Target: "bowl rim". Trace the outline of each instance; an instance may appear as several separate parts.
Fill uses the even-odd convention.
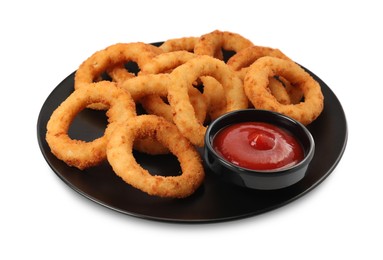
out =
[[[309,130],[303,124],[296,120],[290,117],[280,113],[274,111],[261,109],[251,108],[242,109],[229,112],[222,115],[211,122],[207,128],[205,135],[205,140],[204,149],[207,149],[209,153],[215,157],[221,164],[237,173],[247,175],[255,175],[265,177],[273,177],[285,175],[290,174],[294,171],[302,168],[307,166],[313,158],[315,150],[315,142],[313,137]],[[292,123],[302,129],[304,133],[307,137],[310,145],[305,153],[304,158],[298,163],[294,165],[270,170],[256,170],[243,167],[234,164],[230,162],[224,158],[217,152],[215,150],[212,145],[212,141],[217,133],[223,128],[235,123],[248,122],[253,119],[245,120],[239,120],[233,123],[226,124],[220,128],[212,135],[213,130],[215,126],[227,118],[233,117],[239,114],[255,114],[253,113],[265,114],[269,114],[273,117],[280,118],[285,121]],[[266,122],[273,124],[273,119]],[[303,146],[302,142],[296,137],[301,144]],[[276,126],[281,127],[280,125],[275,124]],[[286,129],[290,132],[292,130]]]

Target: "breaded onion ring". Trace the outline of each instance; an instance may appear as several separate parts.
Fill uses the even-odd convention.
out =
[[[51,149],[52,153],[59,159],[72,166],[82,169],[97,165],[106,158],[106,145],[112,131],[116,128],[117,124],[126,121],[131,118],[136,116],[135,104],[129,94],[125,91],[115,86],[115,84],[106,81],[96,83],[88,84],[76,90],[64,101],[60,105],[52,114],[47,124],[46,140]],[[105,113],[108,117],[108,124],[103,136],[90,142],[71,139],[68,134],[68,130],[75,116],[88,105],[96,102],[100,102],[110,109]]]
[[[224,89],[226,102],[226,112],[239,109],[247,108],[248,104],[248,100],[244,92],[243,86],[242,82],[224,62],[209,56],[203,55],[190,60],[182,65],[174,69],[171,74],[172,83],[169,87],[168,101],[173,111],[173,120],[183,135],[187,137],[193,144],[202,147],[204,143],[204,135],[206,131],[206,127],[200,124],[196,118],[188,93],[189,86],[197,79],[202,76],[211,76],[219,81]]]
[[[232,51],[238,52],[243,49],[253,45],[251,41],[240,35],[236,33],[224,31],[215,30],[215,31],[202,35],[195,44],[194,53],[200,55],[208,55],[222,60],[223,58],[222,49]]]
[[[176,126],[163,118],[152,115],[142,115],[128,121],[125,125],[121,125],[113,134],[107,146],[107,158],[115,173],[123,179],[128,184],[149,194],[161,197],[176,198],[183,198],[192,194],[200,186],[204,179],[204,171],[200,156],[193,146],[186,138],[181,135]],[[146,138],[148,137],[155,138],[170,150],[178,159],[180,163],[182,174],[167,177],[158,175],[153,175],[138,164],[135,159],[132,152],[132,147],[135,139],[140,138]]]
[[[247,48],[243,49],[235,54],[227,61],[227,65],[237,73],[242,80],[243,80],[248,70],[250,65],[258,59],[262,57],[269,56],[287,60],[292,60],[278,49],[268,47],[258,46],[254,45]],[[296,103],[296,100],[302,98],[302,93],[299,88],[291,88],[286,80],[279,76],[278,79],[274,78],[270,78],[269,88],[271,92],[276,98],[280,103],[285,104]]]
[[[133,61],[137,63],[139,67],[140,67],[147,62],[159,53],[154,51],[156,47],[152,45],[139,42],[135,43],[119,43],[109,46],[102,50],[96,52],[81,64],[76,72],[75,77],[75,89],[79,89],[82,85],[94,82],[100,75],[108,69],[117,65],[125,63],[129,61]]]
[[[159,53],[158,48],[152,45],[139,42],[134,43],[120,43],[109,46],[102,50],[96,52],[81,64],[75,74],[75,89],[81,88],[84,85],[97,81],[103,73],[112,68],[123,67],[126,62],[132,61],[137,63],[139,67],[140,67]],[[119,82],[132,77],[127,71],[125,76],[121,76],[121,69],[119,73],[115,73],[114,76],[119,75],[120,79],[115,81]],[[106,109],[106,107],[99,104],[95,104],[90,107],[97,109]]]
[[[277,57],[283,59],[290,59],[279,50],[268,47],[254,45],[243,49],[235,54],[227,61],[227,65],[236,72],[239,77],[243,80],[248,69],[250,65],[258,59],[262,57],[267,56]],[[269,85],[268,87],[273,96],[275,96],[278,101],[283,104],[290,104],[290,98],[283,84],[278,80],[272,77],[269,80]]]
[[[107,73],[112,79],[114,81],[118,83],[122,82],[131,78],[135,77],[137,72],[135,73],[130,72],[126,69],[125,64],[120,63],[107,69]],[[136,62],[140,69],[149,61],[154,57],[159,54],[163,53],[163,51],[157,47],[151,44],[146,44],[141,54],[144,56],[140,60],[138,59],[133,60],[133,59],[127,61],[131,61]]]
[[[323,109],[323,95],[319,83],[312,78],[307,72],[294,62],[273,57],[262,57],[253,63],[247,73],[244,80],[244,88],[247,95],[256,109],[265,109],[275,111],[284,114],[293,118],[305,125],[309,124],[319,116]],[[276,99],[267,89],[269,82],[269,77],[280,76],[284,78],[294,86],[300,89],[303,93],[304,97],[304,101],[297,104],[284,105],[278,102]]]

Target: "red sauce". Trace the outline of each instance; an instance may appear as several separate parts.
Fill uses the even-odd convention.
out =
[[[231,125],[218,132],[213,141],[213,148],[228,161],[241,167],[256,170],[266,170],[277,169],[294,165],[303,160],[303,150],[301,146],[294,136],[282,129],[271,124],[260,122],[245,122]]]

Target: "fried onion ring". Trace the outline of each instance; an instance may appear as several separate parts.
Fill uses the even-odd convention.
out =
[[[254,45],[247,48],[243,49],[235,54],[227,61],[227,65],[237,73],[242,80],[243,80],[248,70],[250,65],[258,59],[262,57],[269,56],[287,60],[292,60],[278,49],[268,47],[258,46]],[[284,104],[297,103],[302,97],[302,93],[299,88],[295,88],[291,87],[289,83],[282,77],[275,78],[271,77],[269,80],[269,88],[271,92],[276,98],[280,103]]]
[[[76,90],[65,100],[61,104],[52,114],[47,124],[46,140],[51,149],[52,153],[59,159],[72,166],[82,169],[97,165],[106,158],[106,146],[111,132],[115,129],[118,124],[136,116],[135,104],[129,94],[125,91],[115,86],[115,84],[106,81],[96,83],[88,84]],[[105,113],[108,117],[108,124],[103,136],[90,142],[86,142],[81,140],[76,140],[69,137],[68,132],[70,126],[73,120],[78,113],[94,102],[100,102],[110,109]]]
[[[183,198],[192,194],[202,183],[205,175],[200,156],[190,142],[184,137],[181,134],[175,125],[164,119],[153,115],[142,115],[128,121],[125,125],[121,125],[118,129],[114,131],[107,147],[107,158],[115,173],[123,179],[128,184],[149,194],[161,197],[176,198]],[[140,138],[145,138],[150,137],[156,139],[170,150],[179,160],[182,172],[182,175],[167,176],[155,175],[144,169],[138,164],[133,155],[132,148],[135,139]]]
[[[247,108],[248,104],[248,100],[244,92],[243,86],[242,82],[224,62],[209,56],[203,55],[190,60],[182,65],[174,69],[171,74],[172,82],[168,90],[168,100],[173,112],[173,120],[183,135],[187,137],[194,145],[202,147],[204,143],[204,135],[206,131],[206,127],[200,124],[196,118],[188,93],[189,86],[197,79],[202,76],[212,76],[220,82],[225,91],[226,107],[225,111],[227,112],[239,109]]]
[[[157,47],[140,42],[136,42],[134,43],[118,43],[96,52],[83,62],[79,67],[75,75],[75,89],[81,88],[84,85],[97,81],[103,73],[112,68],[123,67],[124,63],[131,61],[137,63],[139,67],[140,67],[158,54]],[[118,82],[123,81],[128,78],[134,77],[126,71],[127,75],[123,76],[120,69],[119,73],[115,73],[114,76],[119,75],[120,80],[115,80]],[[94,109],[107,109],[106,107],[100,104],[92,104],[90,107]]]
[[[112,79],[112,80],[118,83],[125,81],[136,76],[137,72],[134,73],[127,70],[124,64],[118,64],[106,70],[108,77],[109,75]],[[142,59],[138,65],[140,70],[149,60],[159,54],[163,53],[163,51],[157,47],[151,44],[148,45],[146,45],[144,51],[143,49],[142,55],[147,56],[146,58],[145,56],[143,61]],[[130,60],[128,61],[133,61],[134,63],[134,60]]]
[[[305,125],[309,124],[319,116],[323,109],[324,105],[323,100],[324,100],[319,83],[312,78],[304,69],[292,61],[290,61],[273,57],[262,57],[253,63],[247,73],[244,80],[244,88],[247,95],[256,109],[265,109],[275,111],[286,115],[295,119]],[[269,77],[280,76],[286,79],[293,86],[299,88],[302,92],[304,97],[304,101],[297,104],[284,105],[278,102],[276,99],[267,89],[269,82]]]
[[[253,44],[251,41],[240,35],[232,32],[215,30],[215,31],[202,35],[195,44],[194,53],[200,55],[207,55],[223,60],[222,49],[232,51],[238,52],[243,49],[252,46]]]

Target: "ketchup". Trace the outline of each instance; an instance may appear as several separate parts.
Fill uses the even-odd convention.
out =
[[[213,147],[219,154],[232,163],[241,167],[256,170],[269,170],[278,169],[295,165],[302,160],[304,155],[302,147],[295,137],[283,129],[268,123],[260,122],[244,122],[231,125],[219,131],[213,140]]]

